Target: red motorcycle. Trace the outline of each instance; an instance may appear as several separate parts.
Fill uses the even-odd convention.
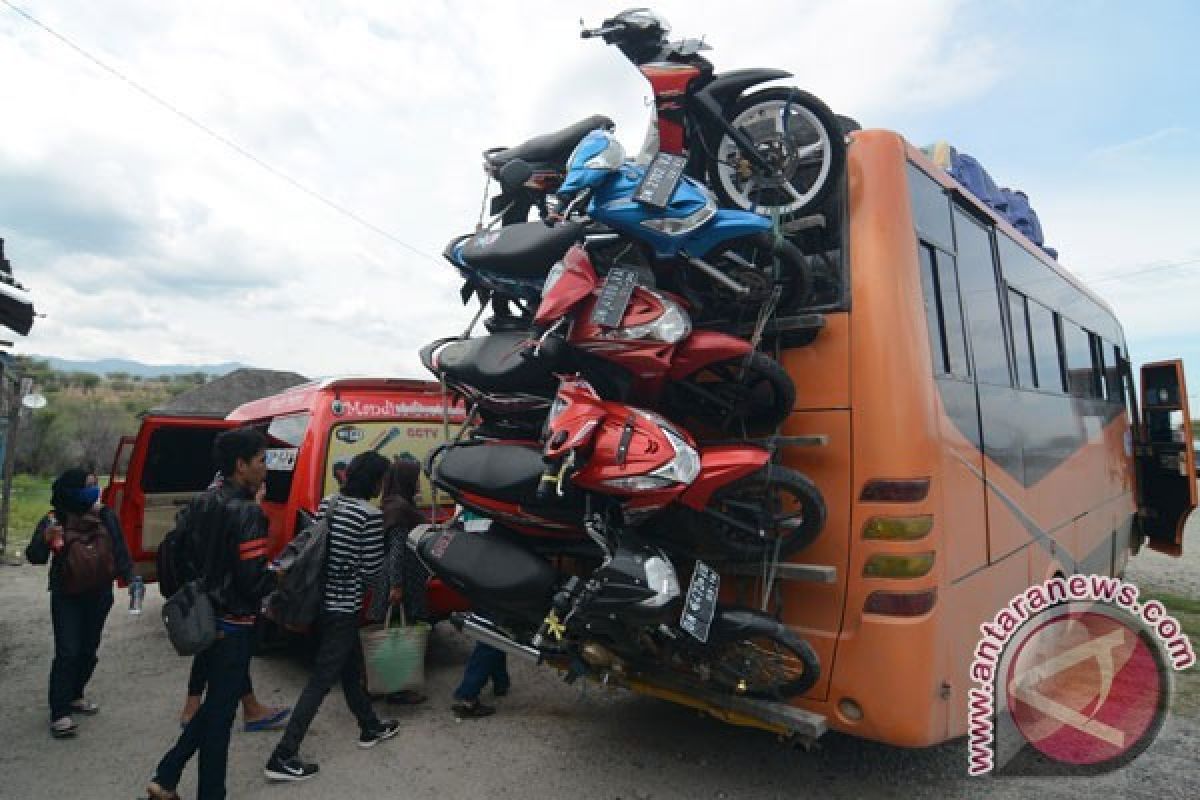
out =
[[[442,446],[430,454],[425,467],[431,481],[461,505],[528,536],[572,542],[587,536],[603,548],[604,531],[656,521],[649,535],[665,547],[676,546],[691,553],[714,551],[722,558],[744,560],[784,557],[809,545],[822,529],[826,511],[818,488],[801,473],[772,463],[767,448],[745,443],[707,446],[699,450],[691,436],[654,412],[602,400],[584,379],[563,378],[545,424],[543,449],[528,444],[477,440]]]
[[[668,41],[670,26],[661,16],[643,7],[624,11],[604,21],[600,28],[581,31],[582,38],[599,37],[618,48],[652,84],[658,117],[652,124],[641,160],[647,161],[659,152],[685,157],[687,174],[712,186],[725,206],[785,218],[803,216],[819,204],[836,186],[846,157],[843,124],[817,97],[793,87],[773,87],[743,95],[749,87],[792,75],[776,68],[739,70],[716,75],[714,66],[699,53],[710,48],[700,40]],[[858,127],[850,119],[844,127]]]
[[[710,330],[694,330],[682,302],[671,294],[639,285],[637,272],[613,266],[602,283],[583,245],[574,245],[547,278],[533,322],[536,345],[525,333],[502,333],[474,339],[446,338],[431,343],[421,350],[422,363],[482,413],[486,428],[519,437],[537,430],[557,386],[556,372],[580,372],[599,387],[604,395],[662,409],[667,416],[703,430],[755,435],[773,432],[791,412],[795,398],[794,383],[778,363],[740,338]]]

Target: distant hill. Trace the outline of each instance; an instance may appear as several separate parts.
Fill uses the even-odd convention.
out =
[[[90,361],[80,361],[34,355],[30,358],[47,361],[52,369],[67,372],[88,372],[100,375],[111,373],[123,373],[144,378],[151,378],[166,375],[171,376],[201,372],[216,376],[222,376],[247,366],[236,362],[231,362],[209,365],[189,365],[185,364],[157,365],[122,359],[105,359]]]

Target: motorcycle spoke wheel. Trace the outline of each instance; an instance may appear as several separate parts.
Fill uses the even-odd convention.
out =
[[[743,98],[731,111],[731,124],[749,139],[755,151],[767,164],[765,168],[754,164],[727,133],[721,136],[709,158],[708,169],[711,184],[727,205],[767,216],[777,215],[785,219],[798,217],[811,212],[838,183],[845,159],[845,137],[836,117],[817,97],[798,89],[778,87],[756,92]]]
[[[775,556],[777,549],[780,559],[804,548],[814,540],[824,525],[826,510],[820,492],[810,480],[794,470],[776,465],[771,465],[717,492],[701,514],[701,529],[706,537],[710,537],[733,558],[752,561]]]
[[[699,421],[706,426],[726,434],[751,435],[770,433],[791,413],[795,398],[794,384],[779,364],[765,354],[754,352],[747,355],[711,364],[690,375],[678,384],[676,405],[678,415]]]
[[[711,671],[711,681],[730,694],[780,700],[797,693],[796,688],[815,681],[810,659],[781,639],[762,634],[722,645],[719,651],[708,663]]]

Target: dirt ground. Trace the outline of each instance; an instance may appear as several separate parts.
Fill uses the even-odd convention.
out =
[[[672,705],[619,692],[566,686],[554,673],[513,662],[514,690],[491,719],[456,723],[447,709],[469,647],[465,639],[443,625],[432,636],[428,666],[428,705],[393,712],[403,722],[400,736],[369,751],[357,750],[355,725],[338,692],[331,693],[305,742],[302,754],[319,762],[322,774],[304,785],[267,785],[261,771],[278,733],[234,733],[229,773],[230,798],[622,798],[837,798],[1078,797],[1090,789],[1109,796],[1163,800],[1200,797],[1200,717],[1174,714],[1151,749],[1122,771],[1091,779],[968,779],[964,741],[918,751],[896,749],[829,733],[814,752],[802,752],[764,733],[731,727]],[[142,617],[128,616],[122,591],[111,614],[91,695],[103,706],[100,715],[82,720],[79,738],[55,742],[45,730],[45,681],[52,650],[44,569],[0,566],[0,799],[76,797],[127,800],[138,796],[162,752],[173,742],[189,663],[171,652],[158,617],[161,601],[152,587]],[[1198,546],[1184,563],[1139,555],[1128,576],[1144,588],[1196,593]],[[271,655],[256,659],[251,673],[262,699],[291,705],[303,685],[304,669],[295,659]],[[194,797],[194,766],[180,787],[184,797]],[[1197,667],[1183,683],[1195,691]]]

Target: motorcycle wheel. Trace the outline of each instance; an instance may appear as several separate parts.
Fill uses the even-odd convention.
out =
[[[705,509],[697,513],[700,519],[696,521],[705,538],[714,542],[735,560],[753,561],[787,557],[803,549],[813,542],[822,529],[826,518],[826,508],[822,495],[814,483],[798,471],[775,464],[769,465],[715,492]]]
[[[781,289],[776,309],[788,309],[806,302],[811,289],[811,282],[805,257],[798,247],[786,239],[778,239],[769,232],[729,240],[703,256],[704,260],[750,290],[748,294],[738,294],[705,277],[702,286],[692,286],[691,294],[702,304],[704,319],[743,317],[747,309],[754,313],[769,299],[777,283]]]
[[[771,700],[784,700],[803,693],[812,687],[820,677],[819,659],[811,646],[788,627],[761,613],[747,610],[722,610],[722,614],[738,616],[739,633],[729,640],[713,642],[704,660],[709,670],[709,682],[725,693]]]
[[[769,216],[777,214],[782,220],[800,217],[816,207],[837,184],[845,161],[845,139],[840,121],[823,102],[813,95],[795,88],[773,87],[744,96],[729,112],[733,126],[746,132],[757,150],[778,173],[769,175],[748,161],[729,135],[723,133],[708,160],[709,182],[725,205]]]
[[[707,365],[673,384],[667,400],[667,415],[672,418],[691,420],[714,430],[741,435],[762,435],[772,433],[792,411],[795,399],[795,387],[790,377],[780,364],[766,354],[755,351],[745,358],[739,357]]]

